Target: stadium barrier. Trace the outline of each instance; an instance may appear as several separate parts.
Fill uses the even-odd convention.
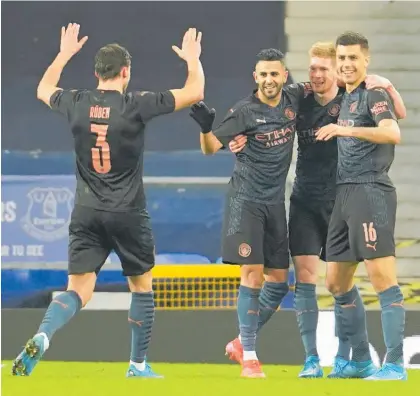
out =
[[[153,269],[156,310],[205,310],[220,309],[231,310],[236,308],[237,291],[240,282],[239,267],[220,264],[191,264],[159,264]],[[53,294],[65,290],[67,282],[67,273],[64,266],[60,269],[2,269],[2,308],[45,308],[50,304]],[[99,274],[94,294],[92,299],[85,308],[97,310],[128,309],[130,297],[126,280],[122,275],[119,263],[105,265],[106,269]],[[380,304],[377,296],[367,276],[356,276],[355,281],[358,285],[364,304],[368,310],[380,310]],[[401,289],[404,295],[406,310],[418,310],[420,299],[420,283],[411,281],[400,281]],[[325,265],[320,265],[319,272],[320,276],[317,288],[318,305],[320,309],[328,310],[334,308],[334,299],[324,285]],[[294,288],[295,278],[292,266],[289,272],[289,281],[290,291],[285,297],[281,305],[281,309],[293,309]]]
[[[227,342],[234,338],[238,332],[236,312],[214,309],[207,310],[157,311],[151,347],[147,357],[151,362],[220,363],[229,363],[224,354],[224,348]],[[92,311],[86,310],[81,312],[65,327],[56,334],[45,356],[45,360],[74,361],[127,361],[130,347],[130,330],[127,320],[127,310],[101,311]],[[302,365],[304,354],[294,312],[288,310],[275,313],[270,321],[261,331],[258,338],[258,353],[261,361],[268,364]],[[28,338],[36,331],[45,311],[38,309],[18,309],[14,310],[2,309],[2,360],[14,359]],[[332,311],[321,311],[319,316],[317,344],[322,366],[331,366],[334,358],[338,342],[335,337],[334,315]],[[405,366],[420,369],[420,313],[416,311],[408,311],[406,317],[406,328],[404,344]],[[380,311],[367,311],[367,320],[372,356],[376,363],[383,360],[385,352],[382,334]]]
[[[220,264],[192,264],[188,265],[158,265],[152,270],[154,277],[153,287],[155,295],[155,305],[157,310],[188,310],[235,309],[238,289],[240,281],[239,267]],[[46,308],[55,294],[64,290],[67,282],[67,272],[63,270],[25,270],[11,269],[2,271],[2,286],[3,308]],[[130,301],[126,279],[122,275],[121,270],[111,270],[107,269],[99,274],[97,285],[92,299],[84,309],[91,310],[127,309]],[[283,300],[282,308],[293,308],[293,296],[294,272],[290,270],[289,281],[292,289]]]

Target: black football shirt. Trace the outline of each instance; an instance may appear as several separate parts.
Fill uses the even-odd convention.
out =
[[[337,140],[335,138],[325,142],[316,140],[316,132],[322,127],[332,123],[336,124],[340,112],[342,99],[345,89],[339,89],[336,97],[326,105],[322,105],[317,102],[313,93],[309,94],[306,98],[302,98],[300,105],[300,110],[297,119],[297,127],[298,147],[296,167],[296,175],[293,187],[292,196],[309,203],[313,201],[330,201],[335,199],[337,164]]]
[[[338,161],[337,184],[372,183],[378,183],[393,187],[393,183],[388,175],[388,172],[394,160],[395,145],[389,144],[378,144],[353,137],[338,137]],[[379,89],[367,90],[364,82],[351,93],[346,92],[343,97],[338,123],[340,125],[350,127],[374,127],[378,126],[379,122],[384,119],[390,119],[397,120],[393,107],[393,103],[386,91]]]
[[[280,103],[275,107],[262,103],[255,95],[256,91],[236,104],[228,113],[220,126],[212,132],[225,147],[236,136],[240,134],[246,135],[248,140],[244,149],[236,155],[236,161],[230,182],[229,193],[239,199],[266,204],[274,204],[284,200],[286,179],[290,166],[293,150],[293,143],[296,130],[296,117],[299,110],[299,101],[300,97],[307,95],[308,86],[304,84],[295,84],[286,86],[282,90]]]
[[[116,90],[57,90],[50,99],[51,108],[67,117],[73,134],[76,159],[76,174],[77,182],[75,204],[107,211],[118,211],[141,210],[146,206],[143,183],[143,162],[145,131],[146,123],[156,116],[173,112],[175,107],[175,100],[173,94],[169,91],[159,93],[149,92],[139,92],[123,94]]]

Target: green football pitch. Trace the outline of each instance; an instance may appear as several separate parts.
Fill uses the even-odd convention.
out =
[[[268,365],[264,367],[267,379],[243,379],[239,378],[240,368],[234,365],[180,364],[155,363],[152,365],[155,371],[164,375],[165,379],[151,379],[125,378],[126,363],[41,362],[30,377],[15,377],[11,375],[11,362],[5,361],[2,368],[2,396],[110,396],[136,395],[151,396],[205,396],[209,395],[220,396],[275,395],[290,396],[384,396],[388,395],[409,396],[419,395],[420,383],[420,370],[410,370],[408,382],[374,382],[359,380],[336,380],[318,379],[314,380],[296,379],[300,367],[292,366],[280,366]]]

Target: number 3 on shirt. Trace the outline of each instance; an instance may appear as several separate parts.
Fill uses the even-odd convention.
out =
[[[106,139],[108,129],[108,125],[100,124],[91,124],[91,132],[97,134],[96,147],[91,149],[93,167],[97,173],[105,174],[108,173],[111,169],[110,147]]]

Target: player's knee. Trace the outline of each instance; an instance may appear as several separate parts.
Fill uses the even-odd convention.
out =
[[[314,284],[318,283],[317,282],[318,277],[316,273],[315,274],[309,271],[302,271],[298,273],[296,273],[296,281],[300,283]]]
[[[317,283],[318,276],[318,272],[319,256],[294,256],[293,259],[295,269],[295,273],[296,281],[300,283],[308,283],[313,284]]]
[[[340,294],[340,289],[339,285],[334,282],[334,281],[328,278],[326,278],[325,282],[325,286],[329,292],[333,295],[336,295]]]
[[[297,282],[302,283],[306,283],[315,284],[317,283],[318,275],[317,270],[308,266],[304,266],[306,267],[295,267],[295,277]]]
[[[327,289],[333,296],[340,295],[346,293],[351,290],[351,289],[353,285],[352,281],[346,282],[348,281],[343,281],[339,279],[327,276],[325,283],[325,285]]]
[[[91,299],[93,295],[93,292],[89,292],[91,293],[83,293],[81,297],[82,304],[82,308],[84,308]]]
[[[82,304],[82,308],[84,308],[91,299],[93,294],[93,290],[79,290],[72,288],[67,288],[67,291],[72,291],[78,294]]]
[[[283,283],[288,282],[288,273],[289,273],[288,269],[267,269],[263,272],[265,273],[264,278],[265,281],[268,282],[279,283]]]
[[[93,273],[79,274],[74,274],[69,276],[67,291],[72,291],[76,292],[79,296],[82,302],[82,307],[85,307],[87,303],[91,300],[93,293],[96,281],[96,275],[93,271]]]
[[[264,274],[263,265],[243,265],[241,268],[241,284],[248,287],[253,288],[261,288],[263,284],[264,278]]]
[[[355,272],[357,268],[357,263],[349,262],[327,262],[327,273],[325,283],[327,289],[333,296],[338,295],[346,293],[351,290],[354,284],[353,278]]]
[[[130,291],[136,293],[147,293],[152,291],[153,289],[153,277],[151,271],[149,271],[141,275],[131,276],[128,277],[128,282]]]

